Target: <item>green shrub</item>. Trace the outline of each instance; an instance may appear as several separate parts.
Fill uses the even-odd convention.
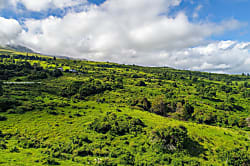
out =
[[[58,115],[59,113],[57,111],[53,110],[49,110],[51,109],[47,110],[47,113],[53,115]]]
[[[187,140],[188,139],[187,130],[186,128],[182,126],[172,127],[168,126],[170,127],[162,128],[162,127],[154,129],[152,132],[151,140],[154,146],[159,149],[163,151],[171,151],[169,152],[183,150],[184,148],[185,143]]]
[[[3,92],[2,83],[0,81],[0,96],[4,95],[3,94]]]
[[[146,83],[143,81],[141,80],[135,83],[137,84],[134,85],[139,86],[146,86]]]
[[[56,161],[56,160],[51,157],[47,157],[47,158],[40,159],[42,160],[40,162],[44,165],[60,165],[60,163]]]
[[[0,121],[6,121],[8,119],[4,116],[0,116]]]
[[[1,137],[4,137],[4,133],[3,135],[1,129],[0,131],[0,149],[7,149],[6,143],[4,139]]]
[[[170,107],[167,106],[164,100],[164,97],[162,96],[157,96],[152,103],[152,106],[150,110],[151,112],[162,116],[167,116],[167,113],[171,111]]]
[[[124,153],[126,154],[121,155],[120,160],[120,164],[129,165],[134,165],[135,159],[134,155],[129,152]]]
[[[2,140],[0,138],[0,149],[7,149],[7,147],[6,143]]]
[[[0,98],[0,112],[5,112],[9,109],[13,108],[20,105],[20,103],[14,99],[12,98]]]
[[[148,111],[149,111],[151,107],[151,103],[152,102],[148,101],[148,99],[144,97],[145,98],[135,100],[131,102],[131,106],[136,106],[143,109],[143,110]]]
[[[73,151],[73,154],[76,155],[83,157],[86,156],[93,155],[93,153],[89,148],[89,147],[85,145],[86,146],[83,146],[78,149]]]
[[[16,146],[12,146],[14,147],[11,147],[9,151],[12,153],[14,152],[19,153],[20,152],[18,148]]]

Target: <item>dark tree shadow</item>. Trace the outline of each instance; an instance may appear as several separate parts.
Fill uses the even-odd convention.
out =
[[[241,106],[233,104],[233,108],[239,111],[244,111],[244,108]]]
[[[199,155],[204,153],[207,149],[206,149],[198,142],[189,138],[186,140],[184,147],[185,145],[185,148],[190,155],[193,156],[198,157]]]
[[[223,100],[216,98],[208,97],[204,97],[204,96],[201,98],[206,99],[207,99],[211,101],[218,102],[223,102]]]

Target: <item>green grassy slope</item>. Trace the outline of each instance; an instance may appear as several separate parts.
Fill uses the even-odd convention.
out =
[[[0,54],[0,78],[2,82],[0,88],[0,165],[118,165],[250,165],[249,139],[250,83],[250,77],[245,75],[225,75],[177,70],[169,68],[154,68],[122,65],[111,63],[58,59],[35,54],[28,54],[1,49]],[[19,82],[19,84],[9,84],[5,82]],[[36,82],[33,84],[23,84],[23,82]]]

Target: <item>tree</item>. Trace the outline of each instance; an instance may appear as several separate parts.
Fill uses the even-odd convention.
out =
[[[2,83],[0,81],[0,96],[4,95],[3,94],[3,92]]]
[[[157,96],[159,97],[156,97],[152,104],[151,111],[151,112],[155,113],[159,115],[166,116],[167,114],[166,109],[166,105],[162,96]]]
[[[106,116],[99,118],[95,119],[89,126],[89,128],[96,131],[97,132],[105,134],[109,132],[112,135],[124,135],[128,133],[138,133],[142,132],[143,127],[147,127],[146,126],[139,118],[134,118],[127,115],[118,115],[114,113],[108,112],[107,111]]]
[[[173,151],[180,150],[184,149],[185,143],[187,140],[188,139],[187,130],[184,126],[179,126],[173,127],[169,126],[165,128],[159,128],[155,129],[152,133],[152,137],[151,138],[154,145],[156,145],[156,147],[166,152],[167,151]]]
[[[151,103],[146,99],[148,98],[143,98],[142,101],[142,105],[145,111],[146,109],[146,111],[150,110],[151,106]]]
[[[143,81],[141,80],[137,82],[136,85],[137,86],[146,86],[146,83]]]
[[[184,111],[187,112],[187,113],[189,117],[193,114],[194,110],[194,108],[191,104],[187,103],[184,105]]]
[[[191,104],[187,103],[186,104],[184,103],[178,102],[176,105],[175,113],[170,114],[173,116],[171,117],[173,117],[180,120],[189,120],[187,119],[191,118],[192,115],[194,111],[194,107]]]
[[[248,126],[246,118],[240,118],[238,124],[238,126],[244,128],[242,127],[247,127]]]
[[[62,71],[58,69],[55,69],[55,70],[51,72],[51,76],[55,77],[59,77],[63,75]]]
[[[198,87],[197,90],[202,97],[202,98],[213,99],[211,98],[216,97],[216,89],[211,87],[203,87],[205,88],[201,87]]]
[[[230,97],[229,100],[230,103],[235,103],[235,101],[236,101],[234,97]]]
[[[248,82],[244,82],[244,87],[247,88],[248,88]]]

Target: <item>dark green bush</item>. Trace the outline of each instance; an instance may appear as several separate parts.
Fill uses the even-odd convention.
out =
[[[4,135],[4,133],[3,135],[1,129],[0,131],[0,149],[7,149],[7,146],[5,140],[3,139]]]
[[[135,83],[137,84],[134,85],[139,86],[146,86],[146,83],[143,81],[141,80]]]
[[[47,158],[40,159],[42,160],[40,162],[44,165],[60,165],[60,163],[56,161],[56,160],[51,157],[47,157]]]
[[[0,149],[7,149],[7,147],[6,143],[2,140],[0,138]]]
[[[20,147],[25,148],[38,148],[42,145],[41,144],[40,140],[36,139],[37,138],[32,138],[20,137],[18,141]]]
[[[131,106],[136,106],[141,108],[146,111],[149,111],[151,107],[151,103],[152,102],[148,101],[148,99],[144,97],[144,98],[132,101]]]
[[[9,109],[13,108],[21,104],[16,100],[12,98],[0,98],[0,112],[5,112]]]
[[[0,96],[4,95],[3,94],[3,92],[2,83],[0,81]]]
[[[171,108],[167,106],[163,96],[157,96],[152,103],[152,106],[150,110],[151,112],[162,116],[167,116],[167,113],[171,112],[172,110]]]
[[[88,146],[83,146],[73,152],[75,155],[82,156],[82,157],[86,156],[93,155],[93,153],[89,148]]]
[[[4,116],[0,116],[0,121],[6,121],[8,119]]]
[[[53,115],[58,115],[59,113],[57,111],[53,110],[49,110],[51,109],[47,110],[47,113]]]
[[[183,150],[184,148],[185,143],[187,140],[188,139],[187,130],[186,128],[182,126],[172,127],[168,126],[170,127],[162,128],[163,127],[157,128],[153,131],[152,132],[151,141],[152,139],[152,144],[157,148],[165,152],[168,151],[173,152],[171,151],[176,151]]]
[[[49,75],[50,73],[50,76],[55,77],[59,77],[63,75],[62,71],[58,69],[54,69],[56,70],[50,71]]]
[[[9,151],[12,153],[15,153],[13,152],[18,153],[20,152],[18,148],[16,146],[12,146],[14,147],[11,147]]]

